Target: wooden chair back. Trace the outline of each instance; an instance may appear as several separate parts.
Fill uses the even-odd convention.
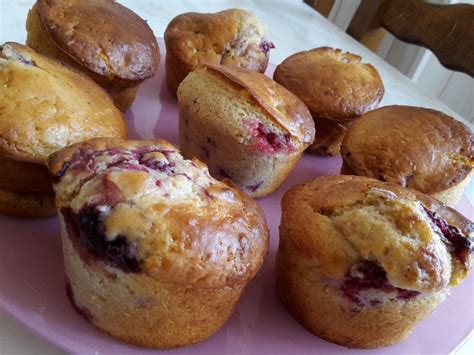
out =
[[[304,2],[312,7],[317,11],[323,15],[324,17],[328,17],[331,11],[333,6],[334,6],[335,0],[304,0]]]
[[[362,0],[346,32],[374,51],[383,39],[385,29],[404,42],[420,45],[431,50],[436,56],[443,66],[450,69],[463,72],[473,77],[474,73],[474,5],[465,4],[443,5],[430,4],[416,0]],[[325,9],[328,15],[327,7],[334,5],[334,0],[320,0],[316,1],[304,0],[308,3],[313,3],[315,9]]]

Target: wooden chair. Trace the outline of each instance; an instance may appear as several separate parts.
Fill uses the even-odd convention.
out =
[[[474,5],[465,4],[443,5],[428,4],[417,0],[361,0],[361,3],[347,29],[347,33],[374,51],[383,39],[385,29],[404,42],[420,45],[431,50],[436,56],[443,66],[450,69],[463,72],[473,77],[474,73]],[[304,0],[325,16],[329,14],[335,0]]]
[[[328,17],[331,11],[333,6],[334,6],[335,0],[305,0],[303,1],[312,7],[317,11],[323,15],[323,16]]]

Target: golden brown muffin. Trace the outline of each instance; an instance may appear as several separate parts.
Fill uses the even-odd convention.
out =
[[[236,67],[208,65],[207,68],[198,69],[188,75],[178,88],[180,148],[186,158],[197,157],[207,163],[212,176],[220,179],[229,178],[249,195],[255,198],[262,197],[269,194],[279,187],[300,158],[304,150],[310,145],[314,138],[314,126],[310,113],[301,100],[284,88],[263,74]]]
[[[15,216],[28,215],[40,217],[55,214],[54,197],[51,188],[50,175],[47,166],[6,158],[0,154],[0,214],[15,215]]]
[[[62,61],[80,70],[102,86],[112,97],[116,106],[123,112],[127,110],[133,102],[139,86],[143,81],[153,76],[157,71],[160,58],[159,47],[152,31],[145,21],[133,12],[115,1],[105,0],[73,0],[69,1],[53,0],[38,0],[28,14],[27,25],[27,44],[42,54]]]
[[[33,163],[13,159],[9,159],[2,155],[0,155],[0,189],[5,189],[14,190],[18,192],[38,192],[51,191],[51,187],[50,174],[46,166],[39,164],[31,164]]]
[[[126,138],[126,128],[121,112],[114,106],[112,101],[105,91],[88,78],[54,61],[40,55],[28,47],[14,43],[6,43],[0,47],[0,208],[2,214],[41,216],[54,213],[54,204],[48,170],[44,165],[47,157],[55,151],[73,143],[96,137],[107,136],[121,138]]]
[[[436,309],[445,298],[450,288],[459,284],[467,275],[473,260],[474,224],[452,209],[443,205],[427,195],[392,184],[357,176],[324,176],[291,188],[284,196],[282,202],[282,221],[280,227],[280,240],[276,263],[278,292],[282,301],[294,317],[312,333],[329,341],[345,346],[357,348],[373,348],[385,346],[401,341],[410,334],[415,325]]]
[[[377,71],[371,64],[361,63],[361,57],[341,50],[327,47],[323,47],[297,53],[284,60],[276,69],[274,73],[274,80],[281,84],[296,95],[307,105],[314,119],[317,133],[314,144],[309,148],[309,152],[319,155],[335,155],[339,154],[341,143],[346,130],[351,121],[368,111],[376,108],[384,95],[384,87],[381,79]]]
[[[342,173],[365,176],[397,184],[429,194],[450,206],[456,205],[473,174],[474,158],[474,136],[468,127],[441,112],[430,109],[406,106],[386,106],[370,112],[358,119],[349,129],[342,145],[341,152],[344,162]]]
[[[54,215],[56,211],[54,201],[54,195],[52,191],[40,192],[20,192],[9,189],[0,188],[0,214],[12,216],[46,217],[49,216]]]
[[[335,156],[340,154],[340,148],[345,134],[352,121],[345,121],[337,122],[326,119],[318,119],[314,121],[317,134],[316,133],[315,142],[309,147],[307,151],[315,155],[322,156]]]
[[[164,348],[183,347],[202,341],[217,332],[230,316],[246,285],[261,266],[268,250],[268,232],[263,213],[254,201],[236,189],[211,177],[205,165],[197,160],[184,160],[175,147],[164,141],[123,141],[111,139],[96,139],[66,148],[50,157],[49,164],[55,183],[56,201],[61,222],[65,265],[71,300],[93,325],[115,337],[142,346]]]
[[[166,30],[164,36],[166,47],[166,81],[171,93],[176,94],[179,85],[188,73],[199,67],[204,63],[217,64],[240,67],[264,73],[268,64],[270,48],[274,48],[273,43],[266,40],[267,32],[254,13],[239,9],[231,9],[215,13],[187,13],[179,15],[171,21]]]

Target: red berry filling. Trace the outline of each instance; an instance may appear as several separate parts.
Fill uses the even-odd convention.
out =
[[[260,43],[260,46],[261,50],[265,53],[267,53],[271,50],[269,49],[274,49],[275,47],[274,43],[269,41],[264,40]]]
[[[248,186],[246,186],[247,189],[252,192],[256,192],[260,187],[263,183],[263,181],[261,181],[256,184]]]
[[[94,324],[94,319],[90,310],[86,308],[82,308],[77,305],[75,301],[73,292],[69,282],[66,279],[66,294],[71,304],[76,312],[80,315],[88,322],[92,324]]]
[[[135,164],[128,159],[124,158],[122,159],[110,164],[108,164],[107,168],[118,168],[127,170],[146,171],[148,170],[145,167]]]
[[[250,131],[253,137],[255,137],[256,141],[254,145],[257,149],[263,152],[267,153],[290,152],[294,150],[294,148],[290,141],[290,134],[279,135],[271,131],[261,122],[252,121],[247,124]]]
[[[473,241],[469,238],[464,236],[458,228],[454,226],[448,224],[447,221],[436,215],[436,213],[431,211],[424,207],[423,207],[428,216],[432,221],[440,230],[444,238],[442,239],[444,243],[450,245],[453,249],[454,255],[463,263],[467,263],[469,256],[474,250],[474,245]]]
[[[105,235],[104,227],[101,221],[101,213],[96,207],[86,206],[78,213],[73,212],[71,208],[65,208],[61,209],[67,228],[69,236],[78,250],[80,256],[85,262],[89,262],[92,257],[118,268],[126,272],[140,272],[141,268],[136,256],[136,245],[133,243],[129,243],[126,237],[119,235],[115,239],[108,241]]]
[[[98,205],[109,206],[113,207],[123,199],[122,194],[120,189],[113,181],[109,180],[107,174],[101,176],[101,185],[99,188],[101,192],[99,198],[95,203]]]
[[[69,168],[73,167],[77,169],[81,169],[88,170],[92,172],[97,172],[97,163],[96,159],[102,156],[110,156],[111,158],[102,169],[117,168],[128,170],[147,171],[147,169],[156,170],[167,173],[174,173],[175,163],[162,160],[157,158],[150,154],[157,152],[161,153],[165,156],[167,160],[170,160],[174,151],[161,150],[157,147],[139,147],[133,150],[129,150],[121,148],[112,148],[100,151],[96,151],[86,147],[77,151],[69,160],[65,162],[61,168],[53,177],[54,182],[59,182]]]
[[[385,270],[375,262],[369,261],[363,261],[356,265],[355,266],[355,276],[349,272],[346,276],[341,287],[342,292],[352,301],[360,305],[364,305],[362,292],[369,290],[376,290],[387,293],[395,293],[395,299],[407,301],[419,295],[419,292],[407,290],[395,287],[390,284],[387,279]],[[367,300],[371,306],[375,306],[381,303],[380,299],[375,298]]]
[[[144,156],[146,157],[140,159],[140,164],[150,169],[168,173],[174,173],[175,170],[173,168],[177,165],[173,162],[166,162],[162,160],[148,157]]]

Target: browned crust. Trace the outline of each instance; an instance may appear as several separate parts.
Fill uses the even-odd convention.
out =
[[[318,211],[331,210],[341,207],[353,204],[364,199],[369,189],[376,188],[392,192],[396,194],[399,198],[403,198],[420,201],[426,208],[434,212],[446,220],[449,224],[457,227],[467,236],[474,235],[474,223],[469,220],[454,209],[446,206],[437,200],[423,193],[396,185],[361,176],[341,175],[335,176],[323,176],[293,187],[284,194],[282,201],[282,207],[283,211],[293,209],[295,204],[305,203],[310,204],[313,209]]]
[[[399,186],[360,176],[338,175],[340,176],[323,176],[296,186],[287,191],[282,200],[282,226],[288,230],[295,249],[302,255],[317,264],[323,274],[330,278],[339,279],[345,275],[353,262],[359,258],[345,238],[339,237],[330,224],[327,219],[333,212],[347,207],[356,206],[366,198],[368,194],[376,189],[395,194],[394,198],[418,201],[428,210],[432,211],[445,220],[448,224],[459,228],[465,238],[474,239],[474,224],[454,209],[446,206],[437,200],[420,192]],[[438,248],[449,248],[437,239],[429,242],[429,249],[419,248],[414,249],[402,247],[403,243],[391,248],[391,253],[404,253],[396,255],[411,255],[417,259],[417,265],[427,262],[424,267],[430,275],[430,285],[422,285],[418,282],[409,287],[420,287],[424,290],[440,290],[448,285],[455,286],[466,277],[472,265],[474,257],[473,253],[468,251],[466,257],[462,259],[455,256],[448,259],[439,254],[432,259],[434,249]],[[419,214],[409,213],[405,217],[397,222],[403,230],[412,230],[416,229],[417,220],[429,219],[420,212],[420,217],[415,217]],[[375,243],[365,246],[363,253],[376,253],[379,247]],[[353,221],[358,225],[364,225],[367,220]],[[379,235],[377,240],[383,241],[386,235]],[[431,240],[424,237],[419,237],[421,241]],[[419,235],[431,235],[431,231]],[[391,275],[391,267],[385,270]],[[452,265],[452,272],[448,265],[449,261]]]
[[[305,151],[318,156],[335,156],[340,154],[340,148],[345,134],[352,121],[336,121],[320,118],[313,117],[316,129],[316,133],[314,143]]]
[[[380,76],[376,69],[370,64],[361,62],[361,56],[328,47],[322,47],[307,51],[299,52],[285,59],[276,69],[274,73],[274,80],[281,84],[300,98],[307,106],[315,118],[324,118],[334,120],[348,120],[359,116],[368,111],[377,107],[384,94],[384,87]]]
[[[150,78],[157,71],[160,58],[158,43],[151,29],[144,20],[127,8],[114,1],[106,0],[73,0],[69,1],[55,0],[37,0],[37,6],[38,12],[46,30],[52,41],[68,55],[84,67],[98,74],[112,79],[116,77],[122,79],[135,81]]]
[[[302,101],[296,96],[274,81],[263,74],[236,67],[231,67],[220,65],[205,64],[209,71],[210,70],[220,73],[228,79],[247,90],[250,96],[258,102],[268,113],[273,122],[304,143],[311,143],[314,139],[315,132],[314,123],[310,113]]]
[[[52,189],[49,172],[46,166],[38,164],[30,163],[6,158],[0,155],[0,189],[9,189],[18,192],[47,192],[51,193]]]
[[[265,72],[269,59],[269,55],[261,50],[258,46],[252,46],[245,52],[237,56],[226,55],[229,46],[241,36],[246,29],[243,27],[244,19],[254,15],[250,12],[239,9],[231,9],[215,13],[184,13],[174,18],[166,28],[164,35],[166,46],[166,80],[171,92],[176,93],[180,83],[188,73],[199,67],[203,62],[241,67],[260,72]],[[255,17],[254,21],[258,21]]]
[[[74,154],[82,149],[90,148],[96,150],[103,150],[114,147],[129,149],[142,146],[153,145],[159,146],[165,149],[174,151],[178,150],[172,144],[164,140],[125,140],[113,138],[96,138],[83,142],[79,142],[66,147],[54,153],[48,158],[47,163],[49,170],[53,175],[57,174],[62,168],[65,162],[66,162],[72,158]]]
[[[21,217],[44,217],[56,214],[56,210],[54,200],[54,194],[51,192],[16,192],[12,190],[0,188],[0,214]]]
[[[474,163],[474,136],[468,127],[439,111],[424,108],[405,106],[385,106],[364,115],[353,123],[346,134],[341,147],[341,154],[346,164],[358,175],[366,176],[397,184],[431,194],[446,190],[462,181],[471,173]]]
[[[114,105],[110,97],[100,86],[84,75],[55,61],[39,54],[30,48],[16,43],[6,43],[0,46],[0,52],[8,57],[0,70],[0,106],[4,106],[0,115],[0,154],[11,159],[43,164],[48,156],[53,152],[75,142],[102,136],[126,138],[126,124],[121,113]]]
[[[208,288],[241,285],[253,277],[262,265],[268,251],[268,230],[263,212],[255,201],[234,187],[216,180],[209,189],[213,197],[206,206],[206,210],[200,211],[190,201],[179,204],[171,203],[167,206],[167,200],[161,200],[151,207],[143,208],[139,202],[127,202],[146,215],[145,221],[158,216],[164,229],[153,229],[140,236],[140,243],[147,252],[141,264],[143,272],[158,281],[181,285],[192,285],[196,287]],[[103,150],[109,148],[120,148],[131,149],[135,147],[158,146],[164,150],[177,151],[174,146],[164,140],[148,141],[126,141],[115,139],[99,138],[70,146],[52,155],[47,162],[52,175],[58,174],[73,156],[82,149]],[[68,180],[81,171],[79,166],[76,170],[67,169],[65,176],[55,186],[57,208],[68,207],[71,202],[61,199],[61,189],[70,189],[69,183],[63,181]],[[140,171],[135,174],[136,181],[130,177],[124,181],[138,185],[143,181],[139,179],[144,173]],[[207,167],[195,158],[193,162],[200,170]],[[132,220],[126,221],[132,225],[140,222],[134,213]],[[229,192],[234,196],[229,201]]]

